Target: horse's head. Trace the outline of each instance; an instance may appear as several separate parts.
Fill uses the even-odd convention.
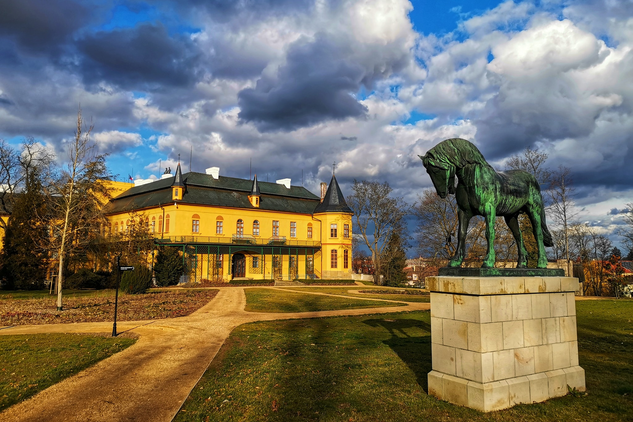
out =
[[[424,157],[420,156],[423,162],[423,164],[432,181],[437,193],[442,199],[446,198],[447,194],[455,194],[455,167],[450,164],[436,160],[433,156],[427,153]]]

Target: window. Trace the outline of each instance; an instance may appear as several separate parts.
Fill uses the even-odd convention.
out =
[[[333,238],[337,237],[337,224],[331,224],[331,230],[330,237],[334,237]]]
[[[161,216],[159,216],[159,221],[158,225],[159,233],[162,233],[163,231],[163,217]]]
[[[196,214],[195,213],[192,217],[192,232],[195,233],[199,233],[200,231],[200,216]]]
[[[292,238],[296,238],[296,222],[290,222],[290,237]]]
[[[236,230],[236,234],[238,237],[242,237],[244,233],[244,223],[242,219],[238,219],[237,222]]]
[[[255,256],[252,259],[252,267],[255,268],[259,268],[259,257]]]
[[[349,263],[348,250],[344,250],[344,260],[343,267],[344,269],[348,269],[349,267]]]
[[[310,239],[312,238],[312,224],[310,223],[308,223],[307,230],[307,238]]]
[[[170,217],[168,213],[165,217],[165,231],[166,233],[169,232],[169,227]]]
[[[221,254],[217,254],[216,257],[216,266],[219,270],[220,268],[220,274],[223,267],[223,255]]]
[[[220,215],[216,220],[216,234],[223,234],[223,219]]]
[[[154,233],[155,233],[156,229],[156,217],[152,217],[151,226],[151,232]]]
[[[116,234],[117,234],[118,230],[118,222],[115,222],[114,226],[114,230],[113,233]]]
[[[308,256],[307,259],[307,270],[309,274],[313,274],[314,272],[314,261],[313,256]]]
[[[349,224],[344,224],[344,232],[343,234],[344,238],[349,238]]]
[[[331,267],[332,269],[336,269],[337,267],[337,250],[332,250],[331,253]]]
[[[279,235],[279,221],[274,220],[272,223],[273,225],[273,237],[278,237]]]
[[[255,220],[253,223],[253,236],[259,236],[260,232],[260,224],[258,220]]]

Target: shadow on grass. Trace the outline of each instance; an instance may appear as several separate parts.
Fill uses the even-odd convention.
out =
[[[427,374],[432,370],[431,351],[431,328],[429,323],[414,319],[371,319],[362,322],[372,327],[381,327],[387,330],[391,336],[388,340],[384,340],[383,343],[392,349],[398,356],[409,368],[415,374],[418,385],[428,394],[428,385]],[[420,333],[420,329],[427,334],[419,335],[414,335]]]

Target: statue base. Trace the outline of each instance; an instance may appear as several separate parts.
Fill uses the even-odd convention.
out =
[[[578,279],[569,277],[468,277],[439,276],[426,278],[431,300],[431,324],[432,370],[428,375],[428,394],[442,400],[486,412],[499,410],[523,403],[534,403],[566,395],[569,388],[585,391],[585,372],[579,365],[574,292],[579,288]],[[454,270],[481,270],[477,269],[449,269]]]
[[[470,277],[565,277],[565,273],[564,269],[536,268],[478,268],[444,267],[439,269],[439,276]]]

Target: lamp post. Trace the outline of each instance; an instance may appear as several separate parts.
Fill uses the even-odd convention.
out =
[[[118,292],[121,279],[120,260],[120,255],[118,255],[116,262],[116,274],[117,272],[116,280],[115,299],[114,320],[113,324],[112,337],[117,337],[117,322],[118,300]]]

